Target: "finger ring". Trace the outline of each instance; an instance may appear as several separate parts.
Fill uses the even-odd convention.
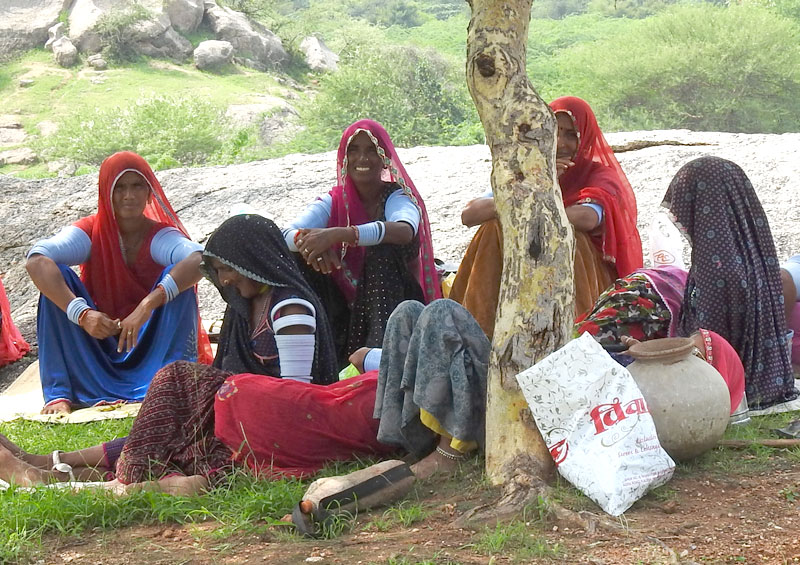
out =
[[[118,329],[122,330],[121,321],[117,321],[117,325]]]
[[[316,261],[319,262],[323,261],[323,258],[322,257],[318,257],[317,256]]]
[[[131,330],[130,329],[127,333],[128,335],[132,335],[133,331]]]

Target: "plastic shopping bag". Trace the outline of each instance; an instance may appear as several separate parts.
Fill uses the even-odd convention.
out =
[[[643,397],[630,373],[610,357],[588,333],[583,335],[516,376],[541,433],[561,475],[594,501],[607,513],[616,516],[622,513],[649,490],[666,482],[672,477],[675,464],[659,443],[653,421]]]
[[[650,255],[652,266],[656,267],[662,265],[670,265],[686,270],[683,258],[684,247],[684,242],[679,230],[671,221],[666,214],[660,212],[655,215],[649,227],[648,234]]]

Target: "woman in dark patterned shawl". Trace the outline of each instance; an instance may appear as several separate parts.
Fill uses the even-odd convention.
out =
[[[797,398],[785,337],[786,331],[779,266],[768,221],[751,183],[741,168],[734,163],[717,157],[703,157],[690,162],[680,169],[669,186],[662,205],[669,210],[676,224],[684,232],[692,246],[691,265],[679,321],[679,332],[688,336],[702,327],[717,332],[730,342],[739,354],[745,369],[747,398],[751,408],[761,408]]]

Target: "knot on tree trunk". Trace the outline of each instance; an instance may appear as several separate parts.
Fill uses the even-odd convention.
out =
[[[495,62],[493,57],[485,54],[480,54],[476,59],[476,63],[479,73],[485,78],[489,78],[495,74]]]

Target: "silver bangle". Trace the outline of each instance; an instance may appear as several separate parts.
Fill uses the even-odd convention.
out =
[[[450,453],[441,448],[442,447],[436,446],[436,452],[447,459],[455,461],[461,461],[466,459],[466,454],[461,453],[457,454]]]

